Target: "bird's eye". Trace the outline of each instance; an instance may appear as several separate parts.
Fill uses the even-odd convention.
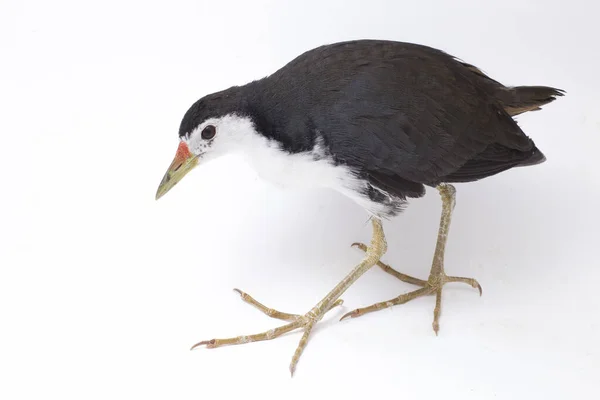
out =
[[[202,139],[208,140],[213,138],[214,137],[216,133],[216,129],[215,126],[211,125],[208,125],[202,130],[201,135]]]

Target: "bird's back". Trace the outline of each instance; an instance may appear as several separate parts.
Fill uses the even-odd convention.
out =
[[[314,145],[316,138],[321,138],[336,162],[350,166],[375,185],[399,196],[421,196],[424,191],[423,185],[433,185],[443,182],[463,182],[477,180],[516,166],[534,164],[544,160],[544,156],[518,126],[511,116],[537,108],[561,95],[561,90],[545,87],[508,88],[488,77],[474,66],[464,63],[441,51],[426,46],[392,41],[360,40],[322,46],[304,53],[270,76],[261,81],[263,97],[262,102],[273,119],[265,122],[265,126],[291,151],[300,151]]]

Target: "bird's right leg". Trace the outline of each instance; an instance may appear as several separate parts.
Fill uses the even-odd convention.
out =
[[[444,255],[452,214],[455,204],[455,196],[456,190],[452,185],[446,184],[442,184],[437,187],[442,199],[442,210],[436,247],[429,277],[427,281],[415,278],[401,273],[380,261],[376,262],[378,266],[388,273],[405,282],[420,286],[421,288],[411,292],[403,294],[393,299],[386,301],[377,303],[367,307],[357,309],[344,315],[342,319],[349,317],[355,318],[368,313],[381,310],[396,305],[403,304],[414,299],[422,296],[436,294],[436,304],[434,310],[434,315],[433,328],[437,336],[439,328],[439,321],[441,310],[441,305],[442,289],[445,284],[453,282],[465,283],[479,290],[480,296],[482,292],[481,286],[475,279],[462,277],[449,276],[444,273]],[[364,251],[365,247],[362,243],[354,244]]]

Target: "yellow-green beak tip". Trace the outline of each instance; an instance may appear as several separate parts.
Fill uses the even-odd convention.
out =
[[[157,200],[166,194],[171,189],[190,171],[198,164],[198,158],[191,153],[186,143],[182,141],[179,145],[175,157],[164,176],[158,187],[155,198]]]

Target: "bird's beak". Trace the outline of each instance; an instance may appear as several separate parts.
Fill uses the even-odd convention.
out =
[[[181,141],[178,148],[175,156],[169,168],[165,174],[156,192],[156,200],[157,200],[169,191],[173,187],[190,171],[198,164],[198,157],[192,154],[185,142]]]

